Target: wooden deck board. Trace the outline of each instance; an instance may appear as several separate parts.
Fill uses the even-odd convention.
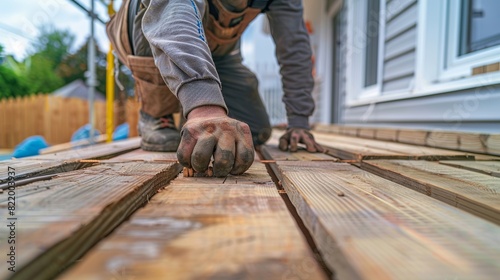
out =
[[[320,133],[315,133],[314,136],[319,143],[325,146],[331,151],[333,155],[345,159],[361,160],[368,159],[418,159],[433,160],[456,159],[474,159],[474,156],[465,152],[440,149],[399,143],[382,141],[378,140],[364,139],[339,135],[335,135]]]
[[[428,278],[445,279],[461,278],[492,279],[500,275],[500,227],[448,205],[345,163],[277,161],[277,165],[283,177],[283,186],[312,235],[327,264],[331,266],[339,279],[424,279]]]
[[[263,145],[257,148],[262,153],[266,153],[266,158],[272,158],[275,160],[281,160],[304,161],[338,161],[341,160],[328,154],[318,153],[309,153],[301,146],[297,152],[291,153],[286,151],[282,151],[278,148],[279,142],[279,138],[284,131],[273,130],[272,136],[269,140],[266,145]]]
[[[8,167],[14,168],[16,173],[15,180],[19,180],[37,176],[41,176],[76,170],[94,165],[92,162],[83,162],[80,160],[99,159],[104,159],[119,155],[135,149],[139,148],[140,142],[140,138],[134,138],[126,140],[114,142],[109,144],[100,144],[93,146],[51,154],[3,161],[0,162],[0,184],[4,184],[8,178]]]
[[[461,209],[474,209],[475,214],[481,213],[481,217],[496,223],[500,225],[500,178],[495,177],[482,174],[433,162],[421,161],[370,160],[361,163],[361,167],[364,169],[418,191],[446,202]],[[447,200],[442,198],[447,196]]]
[[[50,154],[46,154],[34,157],[38,160],[63,160],[68,161],[68,160],[91,159],[105,159],[109,158],[131,151],[140,147],[140,138],[136,137],[125,140],[118,141],[110,143],[106,143],[98,144],[91,146],[87,146],[82,148],[69,150]],[[30,159],[33,157],[28,157],[26,159]]]
[[[500,177],[500,161],[445,161],[440,161],[441,164],[447,165],[468,170],[486,174],[497,177]]]
[[[39,160],[8,160],[8,161],[0,163],[0,184],[5,184],[8,180],[8,171],[9,167],[14,169],[15,174],[14,179],[16,181],[22,180],[28,178],[72,171],[80,169],[94,165],[96,163],[86,162],[81,162],[76,160],[70,161]]]
[[[109,279],[114,278],[139,279],[324,279],[324,275],[315,261],[310,250],[270,178],[263,164],[256,162],[245,175],[222,178],[185,178],[181,176],[155,196],[146,207],[141,209],[128,221],[87,255],[74,267],[62,275],[61,279]]]
[[[161,187],[180,172],[180,165],[176,163],[164,163],[126,162],[124,163],[106,163],[81,170],[64,173],[49,181],[38,182],[16,188],[17,241],[17,271],[12,279],[50,279],[68,265],[80,257],[91,247],[115,228],[144,203]],[[0,227],[0,250],[7,253],[7,227]],[[6,192],[0,195],[0,207],[6,208]],[[3,266],[7,265],[3,261],[0,278],[5,278],[10,272]],[[8,212],[4,211],[1,215],[2,219],[6,220]]]
[[[361,132],[364,129],[376,129],[373,138],[371,133],[358,133],[353,136],[372,138],[382,140],[388,140],[416,145],[426,146],[449,149],[453,149],[470,152],[496,155],[500,155],[500,134],[485,134],[465,132],[410,129],[372,127],[374,128],[360,128],[347,126],[331,125],[317,125],[315,130],[319,132],[340,134],[347,135],[354,135],[351,131],[356,130]]]

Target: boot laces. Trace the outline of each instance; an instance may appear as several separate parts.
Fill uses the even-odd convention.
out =
[[[169,128],[174,129],[176,128],[174,123],[173,118],[169,117],[161,117],[156,121],[154,129],[156,130],[165,128]]]

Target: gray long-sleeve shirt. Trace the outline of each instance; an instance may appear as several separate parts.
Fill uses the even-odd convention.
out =
[[[147,9],[143,19],[143,31],[151,46],[156,65],[169,88],[179,99],[186,115],[194,108],[205,105],[217,105],[227,109],[222,96],[220,81],[204,33],[202,19],[205,12],[205,0],[141,0]],[[309,128],[308,118],[314,111],[314,102],[311,95],[313,86],[311,52],[309,38],[302,17],[302,0],[274,0],[266,13],[270,23],[271,33],[276,45],[276,54],[280,66],[284,93],[283,100],[286,107],[289,127]]]

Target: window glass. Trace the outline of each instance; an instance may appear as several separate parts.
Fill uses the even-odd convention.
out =
[[[366,36],[365,65],[365,77],[364,86],[366,87],[377,84],[378,66],[379,33],[380,19],[380,0],[368,0],[367,6],[366,25],[366,30],[365,28]]]
[[[477,51],[494,46],[500,45],[500,0],[463,0],[462,29],[462,40],[460,51],[460,55],[462,55]]]

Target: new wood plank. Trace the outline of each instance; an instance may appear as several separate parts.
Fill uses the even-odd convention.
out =
[[[377,128],[375,132],[375,137],[373,138],[380,140],[391,141],[396,142],[397,140],[399,131],[395,129],[389,129]]]
[[[97,246],[59,279],[249,279],[325,279],[324,275],[313,258],[312,254],[271,179],[262,163],[257,162],[243,175],[224,178],[178,178],[154,197],[147,206],[141,209],[111,235]]]
[[[431,131],[428,135],[427,139],[426,140],[426,145],[433,147],[443,147],[449,149],[459,149],[460,147],[460,136],[458,133],[452,132],[435,131]]]
[[[127,162],[125,163],[107,163],[81,170],[64,173],[49,181],[38,182],[16,188],[16,207],[15,215],[17,219],[16,236],[16,248],[17,254],[16,273],[12,275],[7,269],[5,261],[1,263],[0,278],[23,279],[51,279],[64,268],[79,258],[96,243],[108,234],[148,200],[159,188],[164,186],[181,171],[178,163],[161,163]],[[8,227],[0,227],[0,250],[8,253]],[[0,196],[0,207],[7,208],[7,193],[3,192]],[[8,216],[7,211],[2,211],[1,217],[5,222]]]
[[[363,169],[364,169],[440,200],[480,216],[495,223],[500,224],[500,178],[490,176],[433,162],[421,161],[371,160],[360,163]]]
[[[449,149],[453,149],[470,152],[496,155],[500,155],[500,134],[485,134],[454,131],[444,131],[432,130],[432,131],[413,129],[407,129],[385,128],[374,127],[375,131],[375,138],[382,140],[388,140],[417,145],[426,146]],[[350,131],[361,129],[356,127],[347,128],[347,126],[329,125],[317,125],[314,130],[318,132],[351,135],[357,136]]]
[[[363,127],[358,129],[358,137],[364,138],[368,138],[371,139],[375,138],[376,129],[374,128]]]
[[[40,150],[40,154],[48,154],[53,153],[60,152],[76,148],[80,148],[82,147],[91,145],[90,141],[87,139],[83,139],[81,140],[65,143],[54,145],[44,149]],[[107,135],[102,134],[95,137],[94,142],[95,143],[102,143],[106,141],[107,137]]]
[[[177,162],[177,157],[176,153],[157,152],[145,151],[141,149],[137,149],[117,156],[103,161],[101,161],[106,163],[115,162],[124,162],[133,161],[154,162]]]
[[[92,159],[105,159],[109,158],[131,151],[140,147],[140,137],[136,137],[125,140],[117,141],[110,143],[106,143],[98,144],[77,149],[70,150],[49,154],[32,157],[24,158],[26,159],[49,160],[69,160]]]
[[[441,164],[447,165],[459,168],[461,168],[477,172],[486,174],[497,177],[500,177],[500,161],[440,161]]]
[[[314,136],[317,141],[328,148],[334,156],[344,159],[362,160],[367,159],[378,159],[382,158],[387,159],[393,158],[398,159],[419,159],[432,160],[455,159],[474,159],[474,156],[465,152],[448,150],[390,142],[368,139],[364,139],[339,135],[335,135],[320,133],[315,133]]]
[[[398,133],[398,137],[397,141],[402,143],[406,143],[410,144],[417,145],[425,146],[427,142],[427,138],[429,133],[428,131],[418,130],[412,130],[400,129]]]
[[[302,219],[310,231],[325,261],[334,271],[337,279],[496,279],[500,273],[500,227],[429,197],[345,163],[277,161],[283,179],[283,186]]]

